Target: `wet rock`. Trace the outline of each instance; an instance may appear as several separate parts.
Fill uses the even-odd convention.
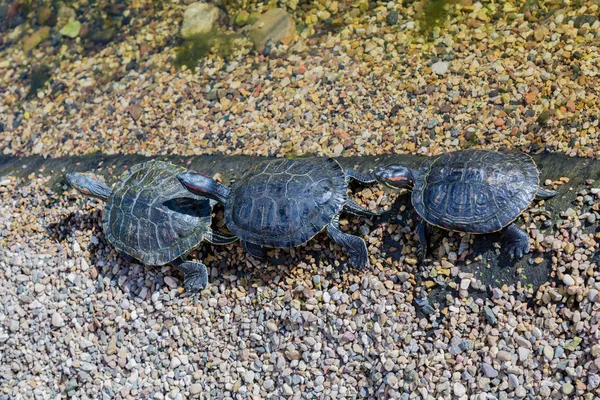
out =
[[[47,6],[43,6],[38,9],[37,14],[38,23],[41,25],[51,25],[52,21],[53,14],[51,8]],[[56,22],[56,20],[54,17],[54,22]]]
[[[292,16],[282,9],[276,8],[268,11],[259,17],[259,18],[252,26],[249,33],[249,36],[258,52],[263,52],[268,41],[275,43],[280,42],[287,45],[294,39],[295,31],[295,22]]]
[[[399,15],[397,11],[395,10],[393,10],[389,12],[386,18],[386,21],[388,25],[395,25],[398,23]]]
[[[66,36],[71,38],[75,38],[80,35],[79,34],[82,26],[80,22],[75,20],[68,23],[60,29],[59,33],[64,36]]]
[[[211,4],[197,2],[189,5],[184,12],[181,30],[181,36],[186,39],[187,39],[193,36],[211,31],[218,18],[219,13],[219,9],[215,6]]]
[[[593,25],[597,18],[593,15],[589,15],[583,14],[585,15],[580,15],[575,18],[573,25],[576,28],[580,28],[584,25],[586,24]]]
[[[106,43],[111,42],[116,34],[116,29],[112,28],[108,28],[108,29],[101,30],[94,33],[90,36],[90,40],[91,40],[96,43]]]
[[[235,20],[235,24],[238,26],[243,26],[247,24],[250,14],[249,15],[248,11],[242,10],[236,15]]]
[[[30,35],[23,39],[23,52],[27,52],[31,50],[37,46],[44,40],[49,39],[50,27],[44,26],[39,29]]]

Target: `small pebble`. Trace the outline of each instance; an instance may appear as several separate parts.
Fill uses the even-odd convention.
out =
[[[484,362],[483,364],[482,362],[482,369],[486,377],[490,378],[494,378],[498,376],[498,371],[495,369],[490,365]]]
[[[453,391],[455,396],[460,398],[466,395],[466,390],[465,386],[461,383],[460,382],[456,382],[453,387]]]
[[[64,325],[64,321],[62,317],[59,313],[54,313],[52,316],[52,325],[57,328],[59,328],[63,326]]]

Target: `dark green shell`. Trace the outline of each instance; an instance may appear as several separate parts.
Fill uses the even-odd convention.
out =
[[[108,201],[104,210],[102,219],[105,237],[118,249],[148,265],[164,265],[186,254],[200,244],[210,227],[212,210],[210,201],[206,198],[195,196],[185,189],[176,178],[177,173],[183,173],[186,169],[169,163],[155,160],[133,166],[120,177],[114,188],[114,195]]]
[[[225,216],[228,228],[242,240],[264,246],[285,248],[299,245],[308,241],[330,223],[334,217],[340,213],[347,200],[347,184],[342,167],[334,160],[301,159],[295,160],[284,159],[263,162],[252,169],[245,176],[232,186],[230,197],[225,208]]]
[[[535,164],[528,155],[521,153],[503,153],[485,150],[463,150],[442,155],[431,161],[425,162],[417,175],[411,201],[419,215],[428,223],[450,230],[473,233],[487,233],[500,230],[516,219],[532,202],[539,185],[539,173]]]

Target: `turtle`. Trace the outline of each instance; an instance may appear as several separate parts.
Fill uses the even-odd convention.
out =
[[[298,159],[280,159],[263,161],[250,168],[245,175],[230,187],[220,184],[214,180],[196,172],[188,171],[177,176],[183,185],[194,194],[208,197],[224,204],[224,216],[227,227],[236,236],[240,238],[242,246],[251,255],[262,259],[265,255],[265,247],[278,248],[288,248],[298,246],[307,242],[321,231],[326,230],[330,238],[349,253],[349,264],[359,269],[366,268],[369,264],[366,243],[362,238],[341,232],[339,224],[339,215],[343,211],[356,215],[369,217],[379,215],[363,208],[348,198],[347,189],[351,179],[364,183],[374,183],[375,179],[352,169],[344,169],[334,158],[300,158]]]
[[[506,239],[505,249],[511,259],[520,258],[530,250],[529,235],[517,226],[514,222],[535,199],[548,199],[556,195],[556,191],[543,189],[540,185],[540,173],[533,159],[527,154],[520,152],[503,152],[488,150],[468,149],[443,154],[424,162],[418,171],[399,164],[394,164],[376,168],[374,174],[376,181],[395,189],[412,188],[411,202],[420,218],[416,228],[420,245],[419,253],[422,260],[427,254],[429,225],[453,231],[475,234],[483,234],[501,231]]]
[[[82,194],[100,199],[106,202],[102,217],[102,224],[105,237],[128,260],[136,259],[149,266],[174,265],[184,276],[184,285],[187,292],[196,292],[204,289],[209,281],[205,265],[200,262],[184,261],[186,255],[204,241],[217,245],[223,245],[234,242],[237,238],[211,229],[212,209],[216,202],[205,197],[195,196],[183,188],[176,177],[178,173],[186,172],[185,168],[159,160],[152,160],[133,166],[122,174],[112,189],[93,173],[79,173],[75,172],[66,174],[67,181]]]

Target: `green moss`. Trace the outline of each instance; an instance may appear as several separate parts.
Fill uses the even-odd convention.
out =
[[[545,110],[538,116],[537,121],[538,123],[542,124],[546,124],[549,119],[550,119],[551,115],[551,114],[550,110]]]
[[[33,68],[31,72],[30,85],[29,91],[27,96],[28,98],[36,96],[38,91],[45,86],[46,82],[50,79],[51,76],[49,67],[45,65],[40,65]]]
[[[285,153],[283,157],[287,159],[294,159],[299,158],[298,152],[296,150],[292,150],[286,153]]]
[[[419,23],[419,29],[422,34],[430,34],[435,28],[444,24],[449,15],[449,9],[450,5],[448,0],[425,0],[422,5],[422,11],[417,16]]]
[[[244,10],[242,10],[236,15],[235,20],[235,24],[238,26],[243,26],[247,24],[249,18],[249,14],[248,11]]]
[[[235,50],[234,41],[242,36],[236,34],[224,33],[215,29],[210,32],[196,35],[189,39],[184,41],[182,45],[177,51],[174,63],[177,67],[185,66],[194,72],[199,60],[200,60],[210,53],[211,51],[224,58],[229,58]]]

